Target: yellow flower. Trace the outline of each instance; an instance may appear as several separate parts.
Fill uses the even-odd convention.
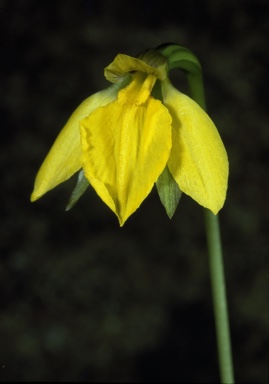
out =
[[[181,191],[190,196],[201,205],[209,209],[215,214],[222,208],[226,196],[228,173],[228,162],[226,152],[216,127],[209,117],[192,99],[175,89],[169,80],[166,58],[160,53],[155,51],[147,51],[136,58],[119,54],[105,70],[105,76],[113,85],[106,89],[93,95],[84,101],[72,115],[54,143],[37,175],[31,201],[35,201],[48,191],[69,178],[78,170],[83,169],[85,176],[100,197],[117,216],[121,226],[140,205],[147,196],[163,171],[167,167]],[[154,94],[158,95],[157,87],[161,87],[157,100]]]

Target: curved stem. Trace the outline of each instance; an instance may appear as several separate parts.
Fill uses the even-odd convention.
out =
[[[209,210],[205,208],[205,224],[208,248],[209,264],[212,292],[214,311],[219,363],[220,373],[222,383],[233,383],[234,379],[229,325],[228,312],[226,293],[224,268],[223,265],[222,248],[218,216],[216,216]],[[191,96],[205,111],[206,106],[201,66],[197,58],[192,52],[185,48],[174,44],[170,44],[157,48],[167,57],[169,69],[175,68],[179,68],[186,72]]]
[[[234,383],[232,356],[228,310],[226,293],[225,278],[220,231],[218,216],[207,209],[204,209],[205,213],[205,222],[208,250],[211,285],[214,311],[216,332],[217,340],[220,374],[222,383]],[[201,74],[188,74],[188,80],[192,97],[204,110],[206,110],[206,106],[202,76]]]

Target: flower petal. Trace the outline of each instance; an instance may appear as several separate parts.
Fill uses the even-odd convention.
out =
[[[101,198],[118,217],[121,227],[127,219],[140,205],[150,192],[159,175],[163,170],[169,157],[171,146],[171,118],[167,110],[160,101],[148,97],[145,103],[138,104],[122,103],[117,100],[104,107],[98,108],[81,122],[81,130],[83,154],[82,161],[85,174],[91,184]]]
[[[223,207],[226,196],[228,177],[228,160],[226,151],[218,132],[214,124],[207,114],[201,109],[199,105],[190,98],[176,90],[169,82],[162,83],[163,95],[163,102],[167,107],[173,119],[172,128],[172,146],[171,155],[168,162],[169,169],[180,188],[183,192],[190,196],[201,205],[210,209],[215,215]]]
[[[40,168],[35,180],[34,190],[31,196],[31,201],[34,201],[38,199],[47,192],[69,178],[81,168],[81,157],[82,153],[80,140],[79,121],[89,114],[95,109],[100,106],[106,105],[115,99],[120,85],[113,85],[104,90],[94,94],[82,102],[79,106],[73,113],[60,133],[57,138]]]
[[[147,74],[152,75],[161,80],[165,79],[167,76],[167,61],[163,55],[156,51],[150,51],[150,53],[153,52],[151,55],[150,60],[154,65],[150,65],[141,59],[132,57],[124,54],[118,54],[110,65],[106,67],[104,73],[106,78],[111,82],[115,83],[119,81],[121,77],[129,73],[136,71],[142,72]],[[157,57],[155,61],[152,58],[153,54]]]

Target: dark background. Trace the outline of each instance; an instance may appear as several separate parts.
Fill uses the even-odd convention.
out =
[[[230,166],[229,191],[224,209],[220,212],[231,326],[236,381],[242,383],[266,383],[268,379],[268,214],[268,146],[269,138],[268,117],[268,63],[269,2],[265,0],[239,1],[230,0],[168,1],[125,1],[69,0],[61,1],[8,0],[0,1],[1,77],[1,152],[0,373],[1,380],[149,381],[200,382],[215,382],[219,380],[212,304],[202,208],[184,195],[172,222],[168,219],[154,191],[121,229],[116,218],[91,189],[87,192],[69,213],[63,211],[76,181],[74,177],[32,205],[29,199],[36,173],[51,145],[73,110],[84,98],[106,86],[103,70],[119,52],[131,55],[166,42],[176,42],[194,51],[203,65],[209,114],[216,123],[229,154]],[[184,76],[174,73],[176,84],[186,90]]]

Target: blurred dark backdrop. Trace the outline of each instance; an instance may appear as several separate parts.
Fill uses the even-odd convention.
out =
[[[71,211],[66,213],[64,209],[76,180],[72,179],[32,205],[29,200],[36,172],[61,128],[73,110],[85,97],[107,86],[102,70],[119,52],[134,55],[143,50],[167,42],[182,44],[193,50],[203,64],[209,113],[218,127],[228,152],[230,161],[230,181],[226,205],[220,214],[223,241],[236,381],[244,383],[266,383],[268,379],[268,152],[268,58],[269,2],[260,0],[195,0],[157,2],[152,0],[131,2],[125,1],[69,0],[61,1],[8,0],[0,1],[1,55],[1,175],[0,344],[0,380],[75,381],[138,381],[215,382],[219,381],[213,316],[202,208],[184,195],[172,222],[168,219],[154,191],[121,229],[116,218],[92,191],[88,191]],[[185,87],[184,78],[175,73],[174,81]]]

